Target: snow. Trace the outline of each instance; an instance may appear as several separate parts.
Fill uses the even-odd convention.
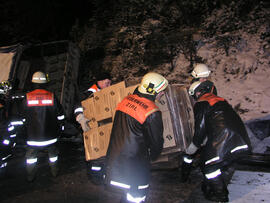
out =
[[[236,171],[235,172],[229,185],[228,184],[229,195],[229,199],[231,203],[236,203],[257,202],[270,202],[270,173],[258,172]]]

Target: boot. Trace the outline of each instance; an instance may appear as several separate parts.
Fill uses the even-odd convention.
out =
[[[217,177],[216,178],[204,180],[204,181],[202,184],[201,188],[206,199],[211,201],[220,202],[227,202],[229,201],[228,196],[229,193],[221,175]]]
[[[37,168],[36,169],[36,164],[28,164],[26,168],[27,170],[27,181],[29,182],[33,182],[36,176]]]
[[[50,163],[51,173],[53,177],[57,177],[59,172],[58,164],[56,163]]]
[[[192,169],[192,159],[193,160],[191,156],[186,154],[183,157],[183,159],[180,171],[180,182],[184,183],[185,182],[188,180],[190,173]],[[184,159],[187,158],[190,160],[191,160],[191,162],[189,163],[185,162]]]

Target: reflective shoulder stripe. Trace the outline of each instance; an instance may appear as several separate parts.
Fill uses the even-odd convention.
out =
[[[59,120],[61,120],[65,119],[65,116],[63,115],[59,116],[57,116],[58,121]]]
[[[87,91],[90,91],[94,93],[95,92],[101,91],[100,90],[97,86],[96,84],[92,85]]]
[[[221,97],[219,97],[215,95],[210,93],[207,93],[205,94],[201,97],[200,97],[198,101],[206,101],[212,106],[218,102],[221,101],[225,101],[225,99]]]
[[[138,95],[130,95],[126,97],[125,97],[117,106],[116,110],[123,112],[129,115],[135,119],[142,124],[144,123],[148,116],[157,111],[159,111],[159,109],[155,104],[155,103],[143,97],[139,97]]]
[[[75,109],[74,112],[74,113],[78,113],[81,112],[82,113],[83,112],[83,108],[81,107],[79,107]]]

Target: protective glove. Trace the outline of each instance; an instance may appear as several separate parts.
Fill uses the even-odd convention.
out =
[[[86,132],[90,130],[90,128],[88,124],[88,123],[90,120],[85,117],[82,113],[78,114],[76,117],[76,121],[79,122],[83,130],[83,132]]]
[[[191,155],[195,154],[198,149],[198,147],[196,147],[193,143],[192,141],[191,143],[187,149],[186,150],[186,154]]]

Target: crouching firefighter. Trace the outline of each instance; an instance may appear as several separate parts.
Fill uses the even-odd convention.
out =
[[[32,77],[33,90],[27,93],[23,102],[23,113],[25,120],[25,125],[27,137],[26,163],[27,175],[27,181],[33,181],[35,177],[37,169],[38,157],[38,153],[41,151],[45,151],[48,155],[49,163],[51,170],[52,175],[55,177],[58,173],[58,164],[57,166],[58,156],[59,152],[56,145],[65,118],[62,107],[55,95],[55,94],[45,89],[49,80],[43,72],[35,72]]]
[[[227,186],[232,176],[234,169],[233,165],[236,160],[238,161],[250,152],[251,152],[251,146],[249,138],[243,122],[237,113],[233,109],[231,105],[223,98],[219,97],[212,93],[214,88],[213,82],[207,81],[201,82],[196,80],[189,88],[189,93],[196,101],[194,106],[195,132],[192,142],[187,149],[184,158],[183,171],[188,169],[187,165],[192,163],[192,154],[193,156],[200,147],[201,151],[200,154],[201,164],[201,168],[204,178],[201,188],[206,199],[211,201],[228,202],[228,191]],[[187,174],[189,172],[183,172]]]
[[[133,94],[124,98],[117,106],[109,145],[106,158],[107,156],[106,184],[112,188],[120,191],[124,194],[121,202],[144,202],[149,188],[150,176],[150,161],[156,159],[161,153],[163,146],[163,127],[161,111],[158,108],[154,103],[155,99],[159,99],[168,85],[168,81],[164,77],[159,74],[151,72],[147,74],[143,77],[140,85],[135,90]]]

